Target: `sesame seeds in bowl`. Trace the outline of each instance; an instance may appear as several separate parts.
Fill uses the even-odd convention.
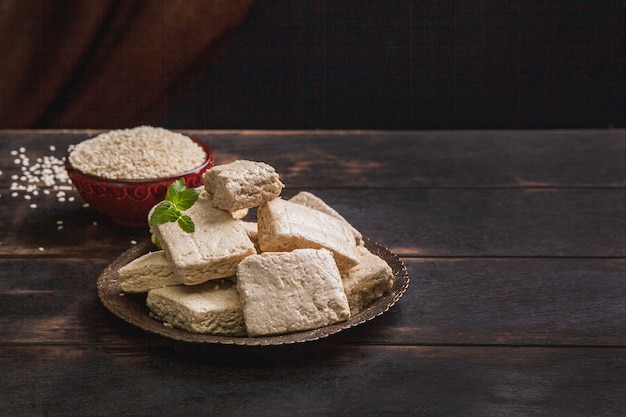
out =
[[[184,135],[161,128],[146,126],[141,126],[131,129],[115,130],[104,133],[82,142],[75,146],[69,156],[70,162],[74,168],[88,175],[114,180],[148,180],[174,177],[182,173],[188,172],[202,165],[207,160],[207,155],[201,145]]]
[[[164,199],[168,186],[177,179],[184,178],[188,187],[201,187],[203,173],[212,167],[214,162],[213,154],[209,146],[197,139],[164,129],[147,126],[141,126],[133,129],[115,130],[104,133],[75,145],[69,152],[66,159],[66,169],[73,184],[85,201],[96,210],[110,217],[118,224],[134,227],[147,227],[147,214],[152,207]]]

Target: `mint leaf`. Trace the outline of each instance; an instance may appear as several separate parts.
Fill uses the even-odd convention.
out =
[[[174,182],[168,187],[166,195],[165,200],[173,202],[176,197],[175,196],[180,193],[186,190],[186,184],[184,179],[180,178]]]
[[[177,221],[181,214],[179,210],[169,201],[165,200],[157,205],[152,214],[149,221],[149,225],[153,226],[164,223]]]
[[[188,233],[191,233],[195,231],[195,226],[190,216],[186,215],[182,215],[178,220],[178,223],[182,230]]]
[[[189,209],[197,200],[199,195],[199,191],[195,189],[185,189],[179,192],[172,196],[171,202],[175,205],[175,207],[182,211]]]
[[[183,231],[190,233],[195,231],[195,226],[190,216],[181,214],[182,212],[192,207],[199,197],[199,191],[195,189],[188,189],[184,180],[181,178],[170,185],[167,190],[165,200],[158,204],[154,209],[149,220],[149,226],[153,227],[159,224],[171,222],[177,222]]]

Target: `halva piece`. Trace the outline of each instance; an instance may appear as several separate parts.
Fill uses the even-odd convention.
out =
[[[354,236],[344,222],[332,216],[314,209],[279,198],[261,204],[257,213],[258,223],[258,240],[259,246],[263,252],[278,251],[290,251],[295,249],[310,248],[316,249],[325,248],[332,252],[340,270],[347,270],[356,265],[358,261],[357,247]]]
[[[182,283],[188,285],[198,284],[209,280],[227,277],[236,274],[237,264],[245,257],[256,253],[254,245],[241,225],[239,220],[235,220],[228,212],[214,208],[207,194],[203,192],[193,206],[184,212],[191,217],[195,225],[195,231],[191,233],[184,232],[176,222],[170,222],[157,225],[152,228],[154,234],[160,243],[175,272],[180,278]]]
[[[237,287],[240,297],[246,329],[249,336],[257,336],[283,334],[313,329],[347,320],[350,316],[350,309],[344,292],[340,274],[330,251],[323,249],[298,249],[291,252],[268,252],[248,257],[239,264],[237,275]]]
[[[257,224],[256,222],[248,221],[241,220],[240,223],[241,225],[248,235],[249,239],[253,242],[258,253],[262,252],[258,246],[258,229]]]
[[[236,289],[230,281],[224,280],[217,280],[194,286],[187,286],[181,285],[161,288],[149,291],[146,300],[146,304],[154,317],[177,328],[196,333],[235,336],[246,336],[240,300]]]
[[[181,284],[180,278],[174,274],[174,271],[170,263],[167,259],[163,251],[155,251],[142,255],[119,269],[119,283],[122,291],[130,293],[137,293],[146,292],[152,289]]]
[[[210,196],[214,207],[231,212],[258,206],[263,202],[273,199],[279,196],[284,186],[274,168],[266,163],[246,160],[237,160],[227,164],[217,165],[206,172],[203,178],[205,189]]]
[[[380,297],[393,286],[393,272],[390,266],[382,259],[363,246],[358,246],[359,258],[359,264],[348,271],[342,274],[343,286],[350,306],[351,314],[354,315],[365,308],[369,304]]]
[[[357,245],[363,245],[362,234],[355,228],[339,213],[320,198],[313,194],[307,191],[301,191],[291,198],[288,201],[306,206],[330,215],[344,222],[354,235]]]

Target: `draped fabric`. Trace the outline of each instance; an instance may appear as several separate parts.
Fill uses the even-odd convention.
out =
[[[194,73],[195,67],[208,61],[219,47],[221,39],[246,16],[251,0],[0,0],[0,128],[116,128],[138,123],[148,111],[158,111],[164,100],[187,77]]]

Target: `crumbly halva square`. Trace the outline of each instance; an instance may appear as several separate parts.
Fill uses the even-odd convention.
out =
[[[169,261],[166,257],[163,251],[155,251],[142,255],[119,269],[119,282],[121,290],[128,293],[139,293],[146,292],[152,289],[181,284],[182,283],[179,277],[175,275],[174,271]]]
[[[324,248],[330,250],[333,254],[340,270],[347,270],[357,265],[358,257],[355,238],[344,222],[332,216],[314,209],[279,198],[261,204],[258,209],[257,216],[258,238],[259,246],[263,252],[282,251],[287,252],[295,249],[310,248],[317,249]]]
[[[248,257],[239,264],[237,275],[237,287],[240,297],[246,329],[249,336],[277,335],[313,329],[347,320],[350,316],[350,309],[344,292],[340,274],[330,251],[323,249],[298,249],[291,252],[268,252]]]
[[[241,225],[239,220],[235,220],[228,212],[214,208],[207,194],[203,192],[193,206],[183,213],[191,217],[195,225],[195,231],[191,233],[184,232],[177,223],[171,222],[157,225],[152,228],[154,234],[160,243],[176,274],[180,277],[183,284],[190,285],[199,284],[206,281],[230,276],[236,273],[238,263],[246,257],[256,253],[254,245]]]
[[[176,328],[196,333],[232,336],[246,336],[241,305],[237,291],[233,284],[227,280],[217,280],[193,286],[173,286],[156,289],[149,291],[146,300],[146,304],[151,312],[152,316]]]
[[[227,164],[217,165],[206,172],[203,179],[205,189],[210,196],[214,207],[231,212],[255,207],[266,201],[273,199],[279,196],[284,186],[274,168],[266,163],[246,160],[237,160]]]
[[[348,271],[342,274],[343,287],[346,294],[352,315],[356,314],[362,310],[375,300],[380,298],[386,291],[390,290],[393,284],[393,272],[390,266],[383,259],[372,253],[364,246],[358,246],[359,258],[359,264]]]
[[[358,246],[363,244],[362,234],[355,228],[340,214],[319,197],[307,191],[301,191],[288,200],[288,201],[303,205],[330,215],[344,222],[347,227],[352,231]]]
[[[260,248],[258,245],[258,229],[257,224],[256,222],[248,221],[241,220],[240,223],[243,228],[247,233],[249,238],[253,243],[254,244],[258,254],[261,252]]]

